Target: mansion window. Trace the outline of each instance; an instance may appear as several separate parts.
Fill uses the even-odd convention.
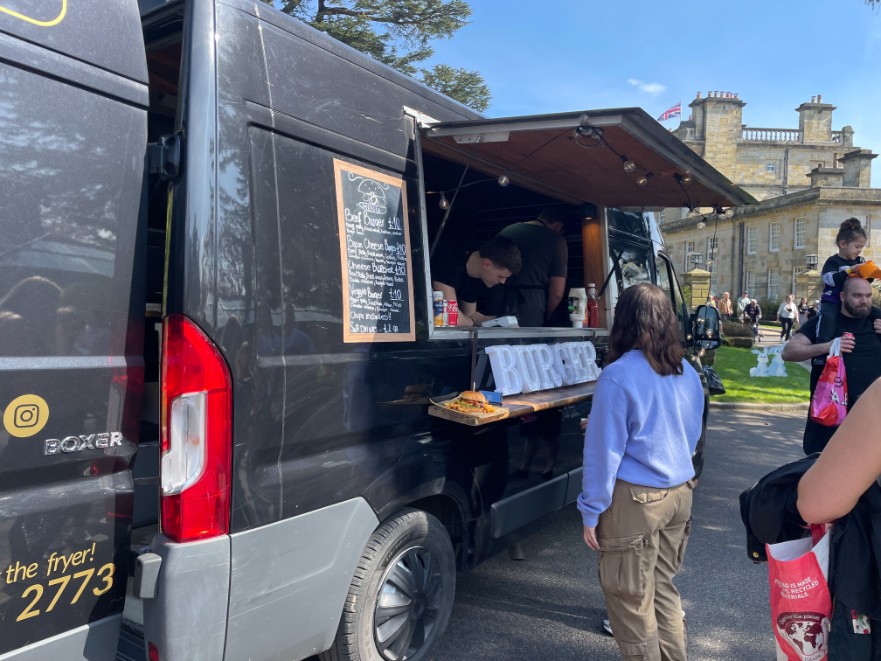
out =
[[[769,226],[769,252],[778,252],[780,248],[780,222],[772,222]]]
[[[757,233],[757,227],[747,227],[747,254],[752,255],[756,253]]]
[[[795,220],[794,233],[794,248],[798,249],[800,248],[804,248],[806,244],[806,218],[798,218]]]
[[[774,301],[778,298],[779,280],[779,271],[776,269],[769,269],[768,273],[767,298]]]

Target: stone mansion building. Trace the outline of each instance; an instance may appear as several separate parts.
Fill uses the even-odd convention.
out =
[[[704,268],[711,273],[710,290],[717,296],[728,290],[735,299],[745,289],[752,298],[780,302],[788,292],[814,300],[821,295],[818,271],[829,256],[837,252],[834,239],[841,221],[852,216],[861,220],[870,238],[863,256],[881,262],[881,202],[881,189],[870,188],[871,163],[877,154],[853,145],[854,132],[850,125],[833,131],[832,115],[835,107],[818,96],[796,108],[799,128],[752,128],[742,124],[744,102],[730,92],[713,92],[702,98],[700,94],[689,104],[693,114],[672,133],[757,200],[758,204],[737,208],[731,219],[700,207],[700,200],[690,200],[703,217],[685,213],[689,209],[665,209],[661,215],[661,227],[669,253],[682,273]]]

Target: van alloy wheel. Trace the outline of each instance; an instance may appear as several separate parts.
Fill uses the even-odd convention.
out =
[[[387,520],[376,530],[365,548],[352,580],[333,647],[319,656],[325,661],[428,661],[436,638],[445,630],[451,614],[455,589],[455,556],[448,533],[440,521],[426,512],[407,509]]]
[[[374,611],[374,641],[380,654],[388,661],[397,661],[410,658],[427,640],[432,638],[437,624],[439,610],[442,605],[442,583],[441,570],[429,550],[423,547],[411,547],[400,554],[392,562],[383,578],[378,599]]]

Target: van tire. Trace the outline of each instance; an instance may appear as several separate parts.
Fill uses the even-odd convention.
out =
[[[351,582],[336,637],[331,648],[319,656],[324,661],[422,661],[428,659],[433,645],[448,624],[454,599],[456,572],[454,551],[447,531],[439,520],[426,512],[407,509],[386,520],[373,534],[365,548]],[[385,599],[399,597],[405,606],[394,610],[394,614],[377,612],[383,607],[379,599],[385,589]],[[378,614],[386,626],[383,631],[376,625]],[[402,589],[401,583],[410,578],[415,578],[405,587],[409,594]],[[409,643],[406,650],[398,649],[405,640]],[[395,620],[406,613],[407,619]]]

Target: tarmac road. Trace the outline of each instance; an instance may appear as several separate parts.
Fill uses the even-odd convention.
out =
[[[768,603],[767,565],[754,565],[746,555],[744,530],[739,516],[738,495],[771,469],[802,456],[801,439],[807,408],[769,410],[712,407],[710,412],[704,474],[695,495],[693,514],[694,523],[683,569],[677,580],[688,622],[689,658],[701,661],[750,661],[775,658]],[[611,661],[619,657],[613,639],[602,633],[603,600],[596,575],[596,557],[582,542],[580,518],[573,505],[552,516],[547,527],[521,543],[527,559],[515,562],[502,552],[471,572],[458,577],[456,602],[451,624],[436,646],[433,661],[472,661],[476,659],[507,661],[548,660]]]

